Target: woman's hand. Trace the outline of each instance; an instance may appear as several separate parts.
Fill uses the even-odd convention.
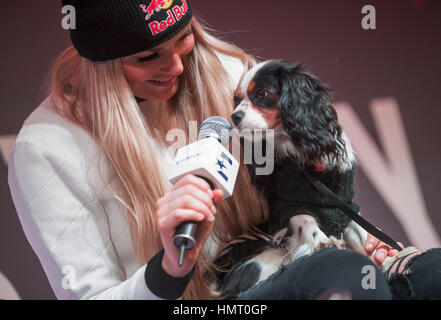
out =
[[[368,233],[367,239],[365,244],[365,248],[366,252],[369,256],[376,250],[374,257],[376,263],[380,265],[381,265],[387,256],[392,257],[398,253],[399,251],[391,247],[370,234]],[[398,242],[398,243],[402,248],[404,247],[402,243]]]
[[[223,194],[221,190],[216,190],[212,191],[208,183],[202,179],[191,174],[187,174],[176,183],[173,188],[156,202],[156,216],[160,235],[164,250],[164,254],[162,262],[162,267],[170,276],[177,277],[185,277],[193,269],[200,251],[209,235],[215,219],[216,211],[215,205],[219,204],[223,198]],[[182,267],[178,267],[179,250],[173,243],[173,237],[178,226],[185,221],[192,221],[201,223],[201,228],[197,243],[194,249],[185,252],[183,263]]]

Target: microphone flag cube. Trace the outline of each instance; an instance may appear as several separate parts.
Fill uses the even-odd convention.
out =
[[[213,183],[216,189],[221,189],[224,194],[224,199],[230,197],[233,192],[236,179],[239,169],[239,162],[232,156],[230,152],[215,139],[211,138],[206,138],[187,145],[179,149],[176,154],[175,161],[175,165],[169,179],[173,185],[182,177],[189,173],[206,178]]]

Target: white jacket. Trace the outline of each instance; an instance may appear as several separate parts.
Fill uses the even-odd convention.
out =
[[[26,237],[40,260],[54,293],[58,299],[162,299],[150,291],[145,282],[144,275],[146,265],[141,265],[136,261],[127,220],[126,210],[104,189],[104,183],[97,175],[97,157],[99,148],[88,132],[48,109],[51,99],[47,98],[26,119],[17,137],[9,162],[8,181],[13,201]],[[233,58],[221,56],[222,63],[231,76],[232,86],[236,86],[243,69],[241,62]],[[105,169],[104,179],[106,183],[116,183],[116,174],[104,157],[101,164]]]

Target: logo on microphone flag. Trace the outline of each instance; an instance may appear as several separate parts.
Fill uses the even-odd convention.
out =
[[[207,178],[214,184],[216,189],[218,188],[222,190],[224,194],[224,199],[232,195],[237,176],[239,169],[239,163],[227,149],[219,143],[216,139],[209,138],[194,142],[179,149],[176,154],[175,160],[175,164],[169,173],[168,177],[171,183],[175,184],[180,178],[189,173]]]
[[[225,163],[224,165],[225,161],[229,163],[230,167],[231,166],[233,162],[222,150],[221,153],[221,158],[223,159],[217,159],[217,164],[219,167],[218,174],[226,181],[228,181],[228,176],[223,172],[223,168],[226,168]]]

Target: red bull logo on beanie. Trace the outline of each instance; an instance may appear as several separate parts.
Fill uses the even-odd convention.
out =
[[[180,6],[176,5],[170,9],[169,8],[173,5],[173,0],[152,0],[149,6],[144,5],[140,5],[143,11],[147,13],[146,18],[145,18],[148,22],[154,13],[163,10],[167,10],[167,16],[164,20],[160,21],[152,21],[147,24],[151,33],[154,36],[164,31],[169,27],[173,25],[179,21],[188,11],[188,5],[186,0],[182,0],[182,5]]]
[[[149,6],[144,5],[140,5],[140,6],[143,10],[143,11],[147,13],[146,20],[149,20],[155,11],[158,12],[163,9],[167,9],[172,5],[173,1],[174,0],[153,0],[150,4]]]

